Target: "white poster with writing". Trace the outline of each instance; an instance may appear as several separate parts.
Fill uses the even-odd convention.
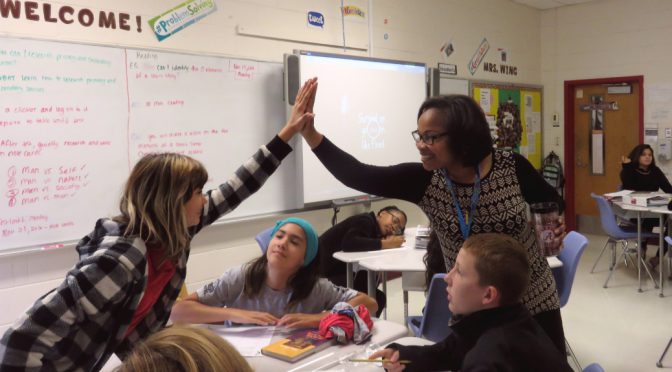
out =
[[[126,133],[118,124],[127,121],[128,113],[124,67],[124,50],[73,45],[9,39],[0,39],[0,90],[2,97],[0,104],[0,181],[0,246],[20,246],[29,242],[33,245],[58,241],[57,236],[82,237],[93,229],[96,218],[112,214],[116,211],[122,184],[128,172],[128,164],[121,157],[109,155],[122,153],[126,145]],[[97,187],[102,182],[106,187]]]

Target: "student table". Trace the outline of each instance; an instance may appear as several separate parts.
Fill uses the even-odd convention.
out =
[[[659,230],[659,256],[661,261],[659,271],[659,284],[654,283],[655,288],[660,288],[659,297],[664,297],[663,263],[662,260],[664,256],[664,246],[663,242],[664,238],[664,229],[662,228],[664,221],[664,215],[668,215],[672,214],[672,211],[668,210],[666,206],[650,206],[646,207],[626,204],[621,201],[612,201],[612,204],[619,209],[621,213],[618,210],[614,213],[625,218],[630,218],[634,212],[634,214],[637,221],[637,239],[638,247],[637,251],[638,275],[638,292],[643,292],[641,285],[641,253],[639,247],[641,247],[641,221],[643,217],[658,217],[660,229]]]
[[[362,363],[346,362],[352,358],[365,358],[367,349],[381,348],[395,340],[407,336],[407,330],[405,326],[389,321],[374,318],[374,326],[370,340],[362,345],[351,344],[330,346],[316,353],[294,363],[290,363],[282,360],[262,355],[245,358],[255,371],[283,371],[290,372],[323,370],[337,367],[341,364],[346,370],[355,369],[359,371],[382,371],[381,365],[374,363]],[[114,354],[103,368],[102,372],[110,372],[121,363]],[[283,334],[273,335],[271,343],[283,338]],[[207,324],[207,327],[216,331],[217,326]]]
[[[368,280],[367,289],[368,295],[374,298],[377,285],[376,277],[378,272],[383,273],[383,291],[386,292],[385,288],[386,280],[386,273],[391,271],[410,272],[424,272],[426,269],[423,259],[426,249],[414,249],[415,233],[416,229],[407,229],[406,242],[401,248],[362,252],[337,252],[333,254],[333,257],[341,261],[346,262],[347,278],[348,287],[352,287],[353,265],[356,263],[368,271]],[[555,256],[546,258],[551,269],[562,267],[562,262]],[[408,294],[405,290],[403,294],[404,306],[404,318],[407,322],[408,312]]]
[[[323,370],[341,367],[340,369],[348,370],[355,369],[358,371],[382,371],[381,364],[371,363],[358,363],[348,362],[347,360],[353,358],[366,358],[366,350],[373,346],[382,347],[391,342],[407,335],[407,330],[405,326],[393,322],[380,319],[376,319],[371,339],[367,343],[360,345],[351,344],[330,346],[304,359],[291,363],[278,359],[266,356],[251,357],[245,358],[255,371],[283,371],[290,372]],[[272,343],[284,337],[283,335],[273,336]]]

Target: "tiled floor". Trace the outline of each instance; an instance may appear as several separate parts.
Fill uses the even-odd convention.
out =
[[[582,256],[569,302],[562,311],[565,333],[583,368],[593,362],[599,362],[607,372],[629,371],[645,372],[672,370],[672,351],[663,363],[664,369],[657,368],[656,363],[672,334],[672,282],[665,277],[666,296],[661,299],[650,280],[643,280],[643,293],[637,293],[637,271],[630,266],[626,268],[621,263],[611,280],[607,289],[602,288],[608,273],[609,257],[603,256],[594,274],[590,274],[590,270],[607,238],[599,235],[586,235],[589,240],[589,245]],[[401,289],[401,279],[395,279],[388,283],[388,319],[403,323],[403,303]],[[419,292],[411,292],[409,298],[411,315],[419,314],[424,304],[424,295]],[[651,246],[648,254],[652,254],[657,247]],[[649,278],[643,275],[643,279]]]

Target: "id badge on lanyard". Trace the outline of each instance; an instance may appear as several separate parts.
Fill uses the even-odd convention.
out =
[[[450,192],[453,200],[454,200],[456,212],[462,235],[465,241],[469,237],[472,223],[473,223],[474,215],[480,196],[480,171],[478,165],[475,169],[476,175],[473,192],[471,198],[471,202],[470,209],[466,213],[462,211],[461,206],[454,190],[453,183],[450,179],[445,169],[441,170],[447,188]]]

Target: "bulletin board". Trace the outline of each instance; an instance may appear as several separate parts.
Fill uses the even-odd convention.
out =
[[[479,82],[475,81],[471,85],[472,96],[479,104],[486,115],[496,147],[511,150],[519,153],[527,158],[535,168],[540,169],[542,158],[542,104],[543,90],[541,86],[514,85],[502,83]]]

